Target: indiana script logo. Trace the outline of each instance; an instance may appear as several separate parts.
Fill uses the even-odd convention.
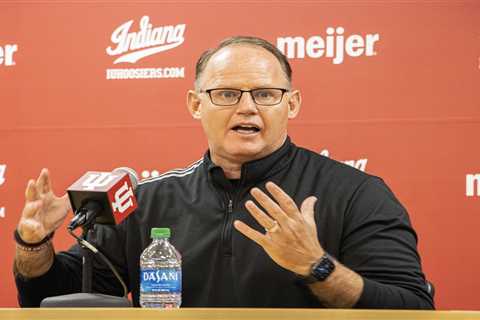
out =
[[[362,159],[352,160],[346,160],[340,161],[347,165],[351,166],[361,171],[365,172],[368,160],[367,158],[360,158]],[[330,157],[330,153],[328,149],[323,149],[320,153],[321,155],[326,157]]]
[[[148,16],[143,16],[140,20],[139,26],[140,30],[132,33],[131,28],[134,21],[130,20],[124,23],[114,30],[111,36],[111,42],[116,46],[111,46],[106,49],[107,54],[111,56],[119,56],[113,63],[115,64],[125,62],[134,63],[143,58],[165,51],[172,49],[179,46],[184,42],[185,24],[169,25],[157,27],[153,27]]]

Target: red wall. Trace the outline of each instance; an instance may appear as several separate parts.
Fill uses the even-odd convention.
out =
[[[22,209],[24,189],[29,178],[36,177],[43,166],[52,171],[55,191],[59,194],[87,170],[108,170],[120,166],[129,166],[138,171],[162,171],[187,165],[200,157],[207,146],[200,124],[190,117],[185,107],[186,91],[192,87],[195,61],[202,52],[228,36],[241,34],[260,36],[274,43],[281,37],[319,37],[327,42],[327,27],[344,27],[344,38],[359,34],[350,43],[379,35],[368,55],[347,56],[338,64],[328,57],[308,57],[307,52],[320,55],[322,49],[309,47],[304,58],[292,57],[290,61],[294,70],[294,86],[302,90],[304,102],[300,117],[290,123],[290,135],[297,144],[326,153],[338,160],[352,160],[361,169],[384,178],[408,209],[417,232],[424,270],[436,287],[436,306],[441,309],[480,309],[480,301],[477,297],[480,265],[478,235],[480,200],[480,153],[478,145],[480,124],[480,3],[476,1],[241,1],[49,1],[4,1],[0,3],[0,165],[0,247],[2,260],[0,271],[0,308],[17,306],[12,273],[14,246],[12,235]],[[174,48],[145,57],[133,63],[113,63],[119,56],[108,56],[106,49],[117,47],[111,40],[112,33],[121,25],[132,20],[129,32],[139,32],[140,18],[148,16],[152,28],[185,23],[184,41]],[[106,69],[182,67],[183,68],[184,77],[116,80],[106,80]],[[57,249],[66,249],[73,241],[63,232],[57,232],[54,243]]]

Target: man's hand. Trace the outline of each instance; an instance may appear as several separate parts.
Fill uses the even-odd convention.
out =
[[[26,202],[17,228],[22,240],[28,243],[35,243],[40,241],[60,226],[61,226],[70,208],[67,194],[59,198],[53,193],[50,179],[48,169],[43,168],[37,180],[29,180],[25,193]]]
[[[256,187],[251,190],[252,195],[265,210],[260,209],[253,201],[247,201],[245,205],[247,209],[252,215],[266,230],[265,235],[251,228],[241,221],[234,221],[235,228],[247,237],[259,244],[274,261],[282,267],[300,275],[307,276],[310,272],[311,266],[323,256],[324,251],[318,240],[316,224],[314,218],[314,206],[317,199],[312,196],[305,199],[299,209],[291,198],[280,188],[272,182],[267,182],[266,187],[273,199]],[[361,276],[336,261],[336,266],[335,270],[326,281],[317,282],[309,285],[311,291],[322,303],[326,307],[348,308],[354,306],[363,291],[363,280]]]
[[[266,187],[273,199],[256,187],[251,190],[251,194],[265,210],[260,209],[253,201],[247,201],[244,206],[267,232],[264,234],[253,229],[242,222],[237,220],[234,225],[237,230],[261,246],[274,261],[281,266],[297,274],[306,276],[310,273],[310,269],[313,263],[320,259],[325,252],[318,241],[317,230],[314,218],[314,206],[317,200],[316,198],[312,196],[305,199],[302,204],[300,211],[292,199],[279,187],[271,182],[267,182]]]

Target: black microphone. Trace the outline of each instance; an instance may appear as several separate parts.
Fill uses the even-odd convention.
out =
[[[73,230],[79,227],[92,224],[93,222],[101,224],[118,224],[129,215],[137,208],[137,204],[134,192],[138,184],[138,178],[136,173],[133,169],[126,167],[121,167],[109,172],[98,172],[90,171],[85,174],[67,189],[72,208],[75,213],[75,215],[68,226],[68,230]]]
[[[68,227],[69,232],[78,242],[82,247],[83,258],[82,263],[82,293],[78,293],[45,298],[41,303],[41,307],[131,307],[131,303],[128,299],[128,288],[115,267],[104,254],[88,241],[94,240],[93,223],[113,224],[118,223],[124,219],[137,208],[137,203],[133,192],[139,183],[135,171],[129,168],[123,167],[109,172],[88,172],[73,184],[67,191],[75,215]],[[93,260],[92,253],[98,255],[112,271],[122,286],[124,293],[124,297],[119,297],[92,293]],[[82,225],[84,234],[83,239],[76,235],[73,230]]]

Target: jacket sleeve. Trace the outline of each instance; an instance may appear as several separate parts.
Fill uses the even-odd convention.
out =
[[[15,278],[18,294],[18,302],[21,307],[38,307],[44,298],[54,296],[81,292],[82,282],[82,255],[79,245],[75,245],[66,252],[60,252],[56,254],[54,261],[50,269],[44,275],[34,278],[25,278],[19,274],[15,274]],[[125,283],[128,284],[127,274],[122,234],[119,226],[103,226],[99,225],[95,227],[95,234],[96,238],[93,244],[110,260],[117,270]],[[96,293],[121,296],[123,295],[123,290],[120,284],[108,267],[97,255],[94,255],[93,264],[93,269],[92,290]]]
[[[362,183],[354,193],[347,208],[339,260],[363,277],[364,283],[363,291],[355,307],[360,308],[424,309],[434,309],[433,297],[429,291],[429,286],[421,269],[421,263],[417,248],[417,236],[411,225],[407,212],[394,195],[381,179],[372,176]]]

